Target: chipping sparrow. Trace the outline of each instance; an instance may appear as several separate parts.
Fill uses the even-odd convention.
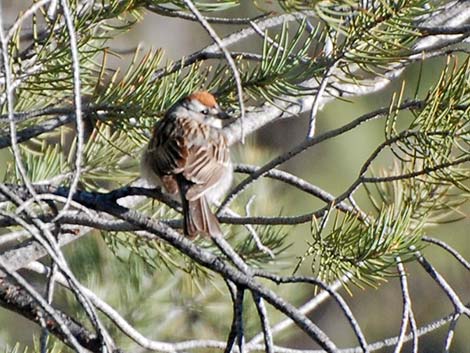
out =
[[[199,234],[204,234],[213,236],[222,234],[218,220],[210,209],[209,204],[219,199],[228,189],[231,185],[233,174],[229,151],[226,138],[222,131],[222,119],[229,119],[229,115],[221,110],[212,94],[203,91],[194,93],[179,101],[170,108],[162,119],[157,122],[153,130],[153,134],[143,154],[141,164],[141,171],[142,177],[152,184],[162,185],[175,199],[180,194],[184,215],[184,231],[185,235],[192,238]]]

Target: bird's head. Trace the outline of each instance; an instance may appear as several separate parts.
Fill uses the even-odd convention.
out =
[[[186,97],[174,105],[169,112],[173,117],[184,117],[196,120],[212,127],[219,128],[219,129],[223,127],[223,121],[232,118],[227,113],[223,111],[217,103],[215,98],[211,93],[204,91],[198,91]]]

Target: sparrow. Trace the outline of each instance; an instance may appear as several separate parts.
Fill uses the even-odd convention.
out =
[[[211,236],[223,235],[219,223],[209,206],[215,202],[226,193],[232,182],[233,171],[227,139],[222,130],[224,120],[232,118],[220,108],[212,94],[205,91],[198,91],[182,99],[172,106],[166,113],[154,126],[152,135],[142,156],[141,165],[141,176],[151,184],[162,186],[174,199],[181,198],[184,217],[184,234],[191,239],[200,234]]]

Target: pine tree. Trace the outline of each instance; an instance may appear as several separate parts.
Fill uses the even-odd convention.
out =
[[[458,227],[468,235],[470,64],[468,53],[470,4],[463,0],[440,1],[426,0],[350,0],[250,2],[254,17],[233,17],[245,3],[234,0],[205,1],[111,0],[93,1],[36,0],[10,22],[4,5],[0,17],[1,66],[0,173],[0,305],[38,325],[32,348],[9,342],[3,352],[121,351],[196,352],[303,352],[293,349],[293,336],[304,332],[308,346],[328,351],[369,352],[389,347],[417,352],[432,341],[444,350],[469,344],[462,331],[453,343],[457,322],[469,326],[468,287],[461,285],[469,269],[464,241],[457,242],[452,233]],[[154,125],[176,101],[197,90],[209,90],[236,120],[223,128],[234,153],[236,178],[231,190],[216,210],[226,238],[189,240],[181,235],[181,205],[158,188],[150,187],[139,178],[139,158]],[[176,61],[169,60],[164,49],[135,48],[130,62],[113,50],[112,43],[145,18],[163,16],[196,23],[205,30],[213,43]],[[288,120],[290,128],[307,120],[301,135],[281,151],[268,150],[256,143],[256,132],[274,122]],[[371,306],[368,317],[359,315],[354,303],[367,295],[389,305],[380,312]],[[408,286],[427,280],[434,282],[431,314],[420,312],[421,301],[430,294]],[[314,159],[311,155],[343,141],[348,141],[346,155]],[[343,315],[309,316],[328,298]],[[349,109],[365,102],[362,97],[380,92],[384,107],[369,99],[363,115]],[[335,105],[347,106],[338,118],[323,112]],[[344,178],[337,177],[347,161],[359,161]],[[342,181],[334,187],[319,187],[319,178]],[[453,222],[455,228],[441,227],[442,237],[433,236],[436,225]],[[303,162],[286,172],[285,164],[301,158]],[[16,317],[11,313],[1,313],[4,323]],[[435,333],[444,326],[446,335]],[[232,34],[221,36],[222,28]]]

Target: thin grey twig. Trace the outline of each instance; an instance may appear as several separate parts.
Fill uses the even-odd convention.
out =
[[[416,27],[416,29],[420,31],[424,36],[437,35],[451,35],[470,34],[470,25],[461,25],[456,27],[444,26],[435,26],[431,27],[421,26]]]
[[[420,252],[416,252],[417,259],[418,261],[424,269],[431,277],[441,288],[447,296],[453,305],[457,314],[464,314],[470,318],[470,309],[465,306],[462,302],[457,294],[448,283],[445,279],[427,260]]]
[[[345,300],[334,290],[329,286],[316,278],[307,276],[279,276],[260,270],[255,270],[254,275],[269,279],[278,284],[299,283],[308,283],[316,286],[328,292],[336,302],[350,324],[359,342],[361,347],[365,353],[369,352],[366,340],[361,328]]]
[[[80,353],[85,353],[85,351],[82,347],[78,342],[68,327],[62,319],[62,318],[32,286],[24,278],[14,271],[10,269],[8,265],[0,257],[0,269],[10,276],[15,279],[16,282],[28,292],[34,299],[57,323],[68,341],[75,350]]]
[[[12,70],[11,72],[8,44],[8,39],[5,35],[3,27],[3,19],[2,6],[0,6],[0,35],[3,69],[5,77],[5,85],[10,132],[9,134],[16,167],[24,183],[31,194],[34,198],[35,193],[24,166],[23,163],[20,150],[18,145],[16,125],[14,118],[14,87],[12,84]]]
[[[285,171],[273,168],[264,174],[263,177],[267,177],[276,180],[281,181],[295,187],[300,190],[318,198],[327,203],[330,204],[335,201],[335,196],[322,189],[317,186],[312,184],[305,180]],[[340,202],[334,206],[345,213],[358,214],[362,220],[366,220],[368,216],[357,207],[352,207],[345,202]],[[244,164],[236,164],[234,167],[234,171],[240,173],[255,174],[260,168],[260,167]]]
[[[309,140],[315,136],[316,124],[316,119],[320,106],[321,98],[328,84],[328,80],[330,79],[332,73],[336,68],[340,60],[334,62],[331,66],[328,67],[323,76],[314,99],[310,113],[309,120],[309,126],[307,136],[306,138]]]
[[[461,315],[462,314],[456,313],[452,319],[449,325],[448,331],[446,337],[444,345],[444,351],[445,353],[449,353],[450,352],[450,348],[454,337],[455,331],[456,326]]]
[[[52,0],[47,11],[47,15],[50,20],[54,20],[56,17],[58,6],[58,0]]]
[[[166,8],[167,7],[157,4],[149,3],[145,5],[146,9],[150,11],[163,16],[180,18],[191,21],[198,21],[197,17],[186,12],[178,10]],[[268,13],[251,18],[241,18],[219,17],[212,17],[204,16],[204,18],[208,23],[219,24],[234,25],[247,24],[253,21],[261,19],[271,15]]]
[[[275,256],[273,252],[273,251],[263,244],[260,238],[255,229],[252,225],[247,223],[248,224],[244,224],[245,229],[246,228],[253,239],[258,249],[269,255],[272,258],[276,257]],[[233,217],[237,218],[241,218],[241,216],[237,213],[228,208],[226,208],[223,214],[233,218]]]
[[[455,314],[450,323],[449,326],[444,344],[444,351],[445,353],[449,353],[450,351],[450,347],[454,338],[455,328],[457,326],[457,322],[458,322],[461,315],[461,314],[456,313],[458,314]]]
[[[233,285],[234,284],[229,281],[228,280],[227,285],[234,288],[229,289],[234,292],[233,301],[233,314],[232,323],[229,335],[227,340],[227,344],[225,348],[224,353],[231,353],[235,342],[237,343],[239,353],[245,353],[244,346],[243,311],[243,305],[244,295],[245,289],[241,287]]]
[[[237,310],[235,314],[236,320],[237,342],[238,349],[239,353],[245,353],[245,337],[244,332],[243,309],[243,303],[245,288],[238,286],[237,287],[236,304]]]
[[[436,330],[442,327],[453,320],[455,314],[450,314],[421,327],[418,329],[416,329],[416,337],[420,337]],[[370,352],[381,350],[384,348],[394,346],[398,343],[399,336],[395,336],[379,341],[373,343],[368,346]],[[361,348],[359,347],[354,348],[342,349],[340,353],[361,353]],[[403,342],[407,342],[413,339],[413,334],[407,334]]]
[[[222,236],[217,234],[211,238],[216,245],[228,258],[239,270],[246,274],[251,275],[251,269],[238,254],[231,246]]]
[[[422,175],[431,173],[439,170],[444,168],[451,167],[457,165],[463,164],[470,161],[470,156],[469,155],[453,160],[428,167],[412,172],[399,175],[380,177],[366,177],[364,176],[360,179],[365,183],[377,183],[388,182],[397,180],[410,179]]]
[[[56,219],[60,219],[61,215],[70,207],[70,203],[77,188],[81,173],[84,147],[84,124],[82,114],[81,80],[80,75],[80,65],[79,54],[76,35],[72,16],[67,0],[61,0],[61,4],[69,37],[70,48],[72,59],[73,83],[73,94],[74,98],[77,138],[75,158],[75,170],[70,187],[69,195],[67,195],[67,200],[61,211],[60,211]]]
[[[449,245],[443,241],[429,236],[423,236],[422,239],[423,241],[431,243],[436,245],[442,248],[448,252],[468,270],[470,271],[470,262],[467,261],[459,252]]]
[[[172,346],[174,345],[168,343],[150,340],[145,337],[136,330],[117,312],[110,306],[102,300],[92,291],[85,287],[81,286],[81,289],[97,308],[107,316],[120,330],[137,343],[144,348],[154,350],[169,352],[174,352],[178,350],[178,345]],[[31,270],[35,272],[49,276],[51,270],[41,263],[37,262],[33,262],[27,265],[27,269]],[[70,288],[66,278],[59,273],[57,277],[57,282],[63,286]]]
[[[331,297],[330,292],[323,290],[313,298],[303,305],[299,307],[299,311],[306,314],[314,310],[322,303]],[[272,334],[276,334],[288,328],[294,324],[293,320],[289,318],[283,320],[271,327]],[[350,275],[344,275],[341,279],[336,281],[329,286],[331,290],[336,291],[345,283],[349,281],[351,277]],[[262,332],[254,336],[249,342],[246,346],[250,346],[258,343],[262,341],[264,336]]]
[[[240,112],[241,125],[242,129],[242,137],[241,139],[243,143],[244,141],[243,123],[245,115],[245,111],[242,84],[239,72],[233,59],[230,53],[227,49],[224,43],[212,27],[202,15],[192,1],[193,0],[184,0],[185,3],[198,20],[203,27],[208,33],[215,42],[219,48],[224,54],[227,62],[232,72],[236,84],[238,96],[238,101]]]
[[[373,151],[362,165],[357,178],[344,192],[335,199],[335,203],[340,202],[351,197],[362,184],[367,182],[371,179],[364,176],[366,174],[372,164],[380,154],[384,150],[400,140],[412,137],[427,135],[428,137],[433,136],[445,136],[451,133],[448,131],[438,131],[424,132],[417,130],[405,130],[384,141]],[[398,176],[392,177],[392,180],[411,178],[414,176],[422,175],[447,168],[453,166],[462,164],[470,160],[470,156],[466,156],[458,159],[440,164],[414,172],[413,173],[405,174],[399,177]],[[314,215],[319,215],[324,214],[328,209],[327,205],[321,209],[316,211]]]
[[[221,51],[217,43],[210,45],[175,62],[167,68],[161,69],[155,72],[154,79],[158,79],[164,76],[175,72],[189,65],[205,59],[207,56]],[[279,15],[279,16],[264,18],[256,21],[257,27],[262,30],[278,26],[282,24],[304,19],[306,17],[315,15],[315,11],[312,10],[308,11],[302,11]],[[237,32],[229,35],[222,39],[225,47],[227,47],[240,41],[256,33],[253,28],[245,28]]]
[[[46,299],[49,305],[51,305],[53,300],[57,271],[57,265],[53,262],[48,278],[46,293]],[[47,328],[44,327],[41,333],[40,340],[40,352],[43,353],[47,353],[47,348],[48,332]]]
[[[28,9],[22,12],[21,14],[10,28],[6,37],[6,41],[8,41],[12,38],[15,33],[22,25],[25,20],[36,12],[43,6],[52,0],[39,0],[28,8]]]
[[[398,337],[398,341],[395,347],[394,353],[398,353],[402,351],[407,329],[412,312],[411,305],[411,299],[409,294],[407,278],[406,274],[405,269],[399,257],[397,257],[397,267],[400,278],[401,290],[403,305],[401,323],[400,328],[400,332]]]
[[[59,127],[69,123],[74,120],[74,114],[68,115],[62,115],[45,121],[23,129],[18,131],[17,136],[18,137],[16,142],[19,143],[23,142],[40,135],[46,132],[52,131]],[[0,149],[1,149],[15,145],[14,144],[9,136],[0,136]]]
[[[30,236],[28,232],[26,230],[22,229],[21,230],[15,231],[14,231],[0,235],[0,246],[4,246],[6,244],[14,241],[19,242],[17,241],[23,240],[29,236]],[[0,228],[4,227],[3,226],[0,220]]]
[[[414,316],[413,314],[412,316],[410,312],[410,324],[412,343],[412,353],[418,353],[419,336],[418,327]]]
[[[265,353],[274,353],[273,342],[273,338],[269,322],[268,314],[264,304],[263,299],[256,294],[252,293],[255,304],[257,308],[258,314],[260,318],[261,326],[263,334],[265,347]]]

